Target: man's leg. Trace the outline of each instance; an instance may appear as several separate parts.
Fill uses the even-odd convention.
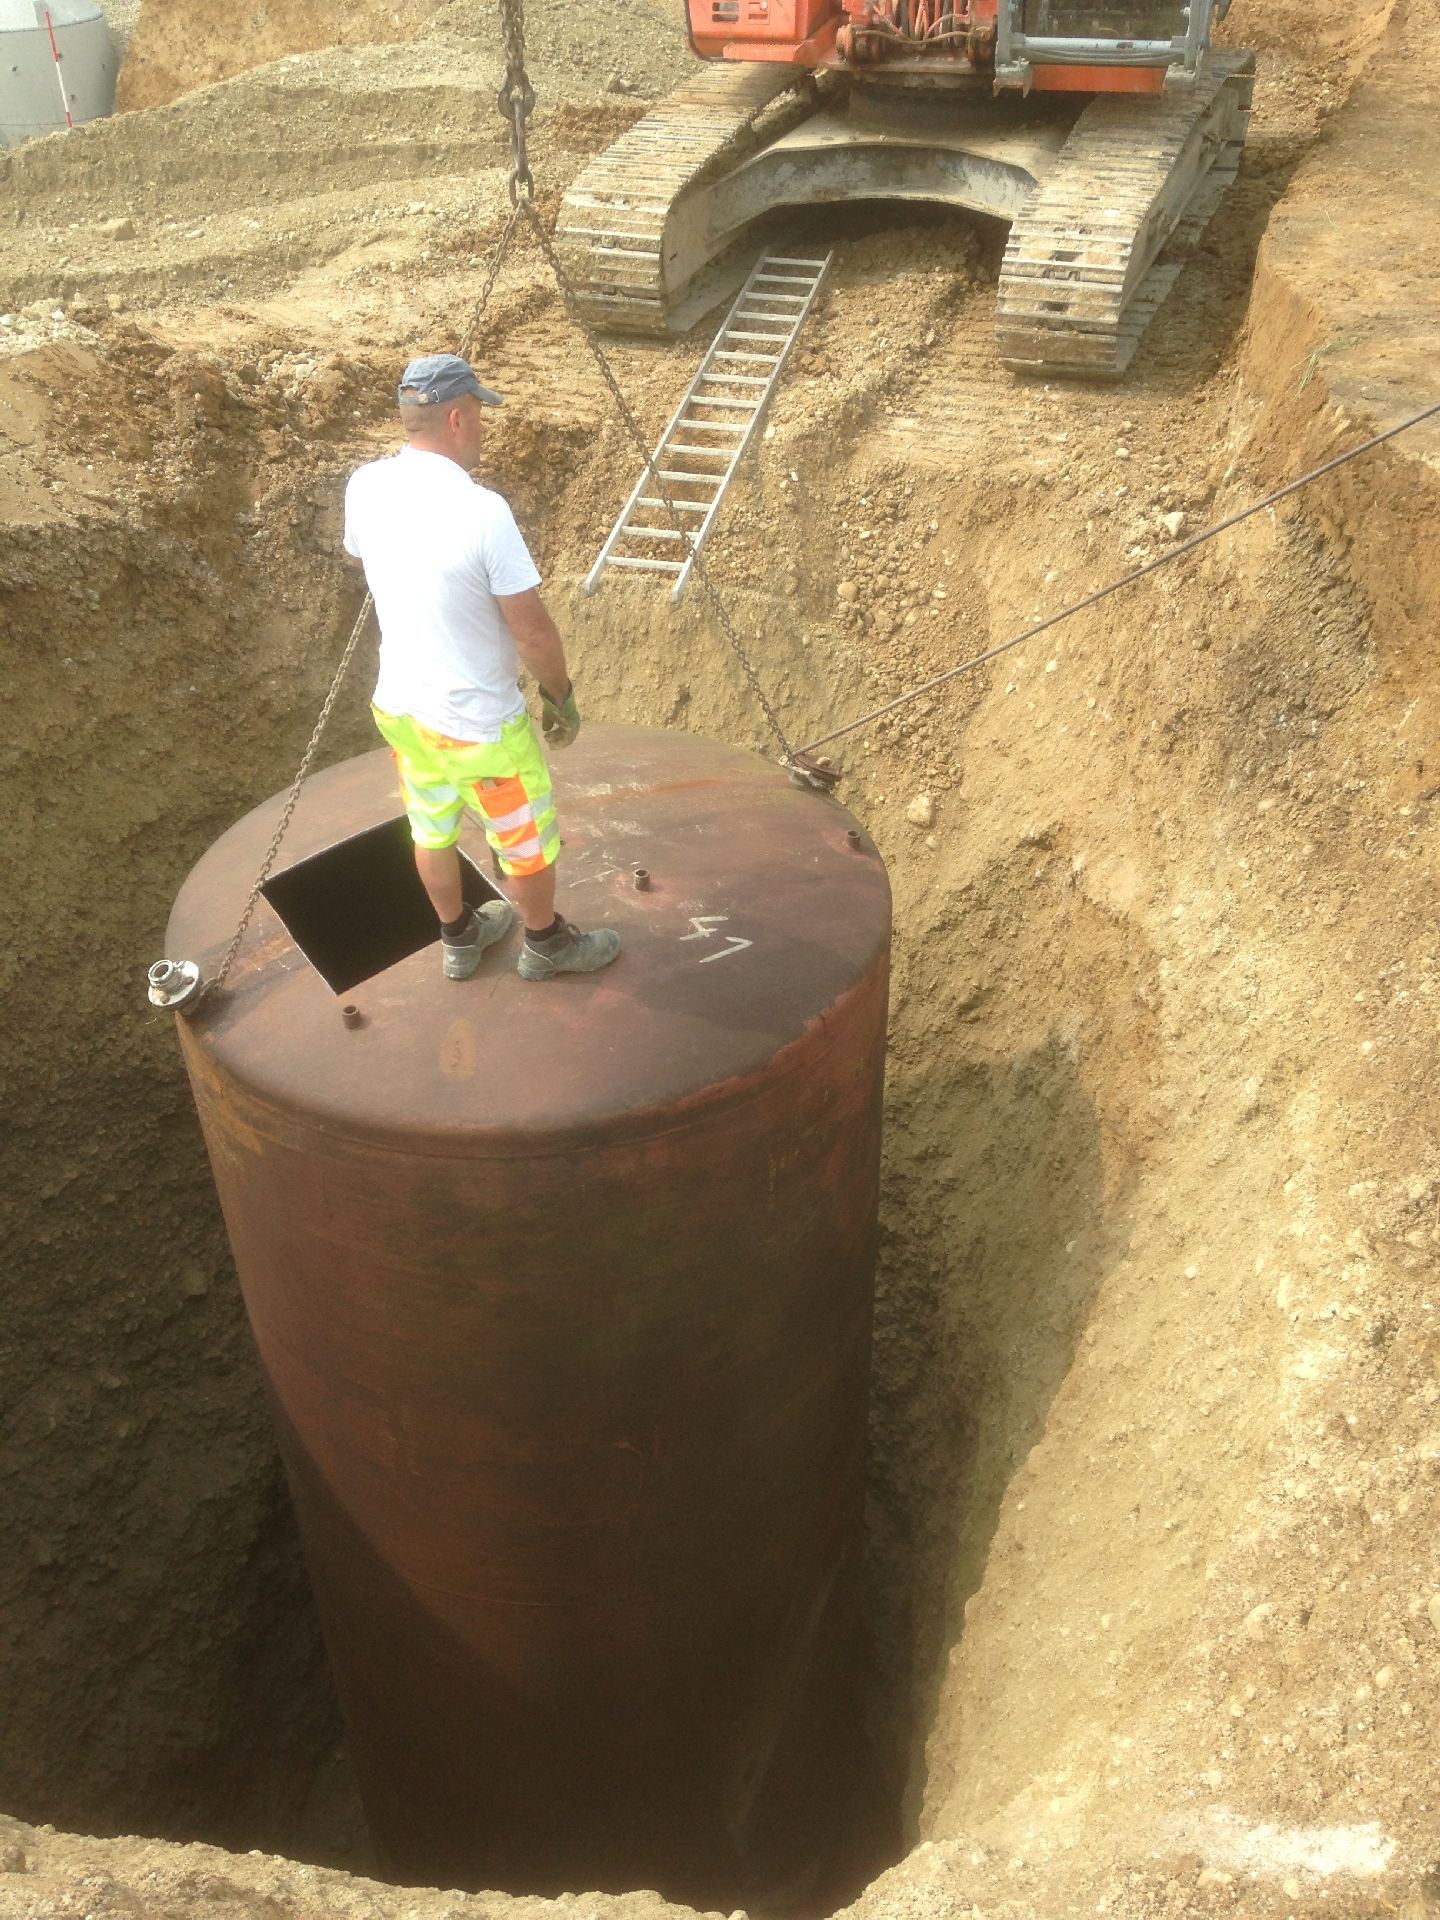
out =
[[[502,744],[513,769],[503,777],[489,777],[476,782],[467,794],[467,801],[483,818],[489,844],[500,865],[506,891],[520,913],[527,932],[549,932],[554,925],[556,885],[555,861],[559,851],[559,833],[549,775],[528,715],[520,725],[507,727]]]
[[[515,916],[509,904],[494,900],[473,911],[465,904],[461,864],[457,843],[464,802],[436,748],[440,747],[409,716],[392,716],[373,709],[379,729],[394,751],[412,836],[417,874],[440,924],[443,973],[448,980],[467,980],[476,970],[484,953],[508,932]]]
[[[454,927],[465,911],[457,838],[464,802],[436,755],[436,744],[411,716],[389,714],[371,705],[376,726],[392,751],[411,828],[417,872],[442,927]]]
[[[463,912],[462,877],[457,847],[434,849],[415,846],[416,865],[427,894],[442,924],[453,924]],[[551,864],[535,874],[505,876],[505,888],[521,915],[527,931],[544,931],[551,927],[555,919],[556,867]]]
[[[511,875],[506,877],[506,888],[520,913],[527,931],[541,932],[550,929],[555,919],[556,870],[553,863],[540,871],[526,875]]]
[[[517,969],[525,979],[547,979],[563,972],[591,972],[615,959],[621,939],[612,928],[582,934],[557,916],[555,862],[561,846],[549,773],[533,724],[527,714],[506,725],[497,752],[509,760],[508,774],[483,776],[465,791],[466,800],[485,820],[487,839],[501,866],[506,888],[527,929]]]
[[[452,925],[460,918],[464,906],[460,863],[457,847],[429,848],[415,845],[415,860],[420,879],[442,925]]]

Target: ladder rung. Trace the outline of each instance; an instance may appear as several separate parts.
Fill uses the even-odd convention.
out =
[[[605,567],[676,575],[671,601],[679,597],[709,530],[830,261],[778,255],[762,257],[732,305],[585,584],[589,593]],[[622,228],[591,251],[612,256],[614,264],[596,263],[596,277],[614,284],[616,305],[627,300],[623,268],[642,247]],[[625,542],[682,549],[684,562],[617,551]],[[641,491],[647,479],[675,491],[675,497]],[[706,467],[660,465],[676,459],[713,463]],[[717,370],[722,366],[748,365],[758,370],[749,373]],[[628,516],[637,513],[655,524],[634,524]],[[702,444],[698,436],[717,436]]]
[[[603,241],[618,238],[633,238],[638,242],[648,242],[653,252],[653,243],[644,231],[637,231],[632,235],[614,226],[600,229],[572,226],[567,226],[564,230],[564,238],[598,239]]]

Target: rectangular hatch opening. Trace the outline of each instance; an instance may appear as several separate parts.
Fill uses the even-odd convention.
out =
[[[401,816],[342,841],[291,866],[266,882],[261,891],[307,960],[336,994],[344,993],[440,939],[438,921],[417,872],[408,820]],[[504,897],[461,849],[462,888],[466,902],[475,906]]]

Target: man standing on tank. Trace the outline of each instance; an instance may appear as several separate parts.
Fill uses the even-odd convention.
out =
[[[356,470],[346,488],[344,547],[364,569],[381,628],[379,675],[371,712],[396,759],[420,877],[441,924],[445,977],[467,979],[515,920],[512,908],[497,900],[474,910],[464,904],[457,842],[465,806],[478,813],[526,929],[517,969],[527,981],[597,970],[616,958],[621,938],[612,928],[580,933],[555,912],[555,864],[560,842],[549,772],[516,676],[521,662],[539,683],[545,741],[554,749],[570,745],[581,726],[559,633],[539,594],[540,577],[505,499],[470,478],[481,453],[485,408],[504,404],[457,355],[434,354],[411,361],[398,388],[404,449]]]

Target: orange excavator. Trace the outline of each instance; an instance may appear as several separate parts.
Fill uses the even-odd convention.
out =
[[[660,334],[682,333],[740,284],[758,246],[804,207],[864,201],[930,202],[991,216],[1010,225],[998,288],[997,338],[1001,361],[1017,371],[1046,376],[1119,377],[1237,168],[1249,117],[1254,55],[1210,48],[1218,0],[687,0],[691,45],[706,66],[582,171],[564,198],[557,232],[563,256],[591,321],[608,331]]]

